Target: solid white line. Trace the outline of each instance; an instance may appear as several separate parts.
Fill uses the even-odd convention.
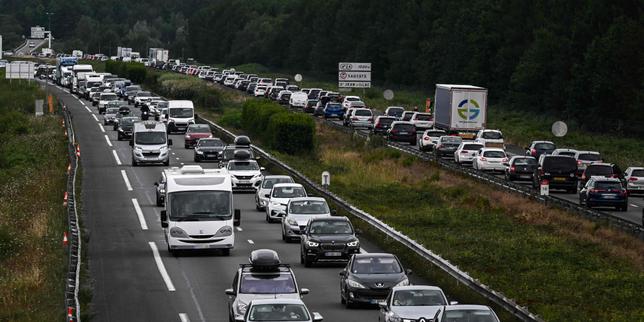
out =
[[[188,322],[190,321],[187,314],[185,313],[179,313],[179,317],[181,322]]]
[[[69,94],[70,92],[70,91],[66,89],[62,91],[64,91],[64,92]]]
[[[89,112],[92,113],[92,111],[85,105],[84,104],[85,109]]]
[[[639,206],[635,204],[629,204],[633,207],[638,208]]]
[[[105,130],[102,124],[99,123],[100,124],[98,124],[100,129],[104,134],[105,132]]]
[[[106,141],[108,145],[108,146],[112,147],[113,146],[111,142],[110,141],[109,137],[106,135],[104,135]]]
[[[118,156],[115,150],[112,150],[113,155],[116,161],[117,165],[122,165],[121,161]]]
[[[360,252],[364,254],[367,253],[368,253],[364,248],[360,248]]]
[[[242,231],[244,230],[240,227],[235,227],[237,231],[241,232]]]
[[[159,252],[155,242],[149,242],[150,247],[152,250],[154,259],[158,269],[168,289],[168,291],[174,292],[176,290],[171,280],[163,263],[159,254]]]
[[[95,114],[92,114],[92,116],[95,120],[96,122],[100,122],[99,121]]]
[[[125,170],[121,170],[121,173],[123,178],[128,191],[132,191],[133,190],[131,185],[129,179]]]
[[[134,207],[137,214],[138,219],[142,230],[148,230],[148,227],[144,217],[140,206],[136,198],[132,198],[134,199],[131,199]]]
[[[252,245],[254,244],[254,241],[252,240],[248,240],[248,243]]]

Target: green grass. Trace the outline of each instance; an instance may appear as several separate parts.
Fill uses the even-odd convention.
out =
[[[67,259],[62,243],[63,233],[66,229],[66,212],[61,200],[66,187],[67,148],[60,117],[56,115],[33,116],[34,99],[44,96],[37,84],[9,83],[4,77],[4,71],[0,71],[0,277],[0,321],[47,321],[62,320],[65,313],[63,308]]]

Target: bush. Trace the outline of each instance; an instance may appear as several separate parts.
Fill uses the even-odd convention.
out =
[[[307,152],[312,151],[314,147],[315,127],[315,122],[307,115],[285,112],[274,114],[270,119],[268,123],[266,139],[269,146],[279,151],[292,154]]]
[[[133,63],[114,61],[109,60],[106,62],[105,69],[106,71],[112,74],[118,75],[122,77],[126,77],[134,83],[142,83],[146,81],[147,71],[144,65],[140,63]]]
[[[249,100],[244,103],[242,107],[242,112],[241,121],[243,128],[247,130],[249,133],[260,136],[265,136],[270,118],[275,115],[282,113],[290,113],[275,103],[258,100]]]

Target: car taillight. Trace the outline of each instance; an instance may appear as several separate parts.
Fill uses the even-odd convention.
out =
[[[424,141],[428,141],[431,139],[428,137],[424,137],[423,139]]]
[[[586,176],[584,172],[581,177],[582,180],[585,180],[586,178]]]
[[[582,163],[581,159],[580,161],[579,159],[577,162],[578,165],[581,165]]]
[[[459,153],[464,154],[468,154],[468,151],[467,150],[463,150]]]
[[[632,177],[627,180],[629,181],[638,181],[638,178],[634,177]]]
[[[358,117],[352,117],[351,120],[358,120]]]
[[[508,162],[508,158],[504,158],[503,157],[502,162]]]
[[[487,161],[487,159],[485,157],[481,156],[480,159],[482,161]]]
[[[539,175],[542,176],[544,175],[544,173],[543,169],[539,169]]]
[[[626,196],[628,193],[628,191],[626,190],[620,190],[619,194],[623,196]]]
[[[532,148],[531,150],[531,154],[532,156],[536,156],[537,152],[536,149]]]
[[[511,166],[509,170],[509,171],[514,173],[516,171],[516,167],[515,166]]]

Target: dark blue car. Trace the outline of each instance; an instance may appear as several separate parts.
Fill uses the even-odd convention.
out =
[[[344,110],[341,103],[330,102],[328,103],[327,103],[324,109],[324,119],[329,118],[336,117],[340,119],[342,116],[344,112]]]
[[[579,198],[580,204],[584,204],[588,207],[614,207],[618,210],[623,211],[627,211],[628,207],[628,195],[627,191],[623,186],[620,180],[616,178],[611,178],[592,176],[579,193]]]

